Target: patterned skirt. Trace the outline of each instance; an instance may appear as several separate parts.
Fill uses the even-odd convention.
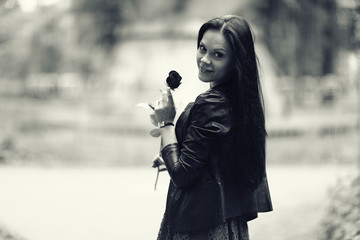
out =
[[[248,228],[247,221],[239,217],[230,219],[226,222],[217,226],[211,228],[203,229],[198,231],[181,233],[170,233],[169,228],[168,220],[166,214],[165,214],[161,224],[160,230],[158,236],[157,240],[249,240]]]

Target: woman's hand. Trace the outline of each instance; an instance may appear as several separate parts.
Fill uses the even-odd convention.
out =
[[[167,88],[167,90],[162,92],[162,97],[160,101],[158,101],[158,103],[154,110],[156,119],[158,123],[165,122],[173,122],[176,114],[175,104],[174,103],[170,88]]]

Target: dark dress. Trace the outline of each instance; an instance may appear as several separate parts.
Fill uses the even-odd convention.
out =
[[[217,226],[203,229],[196,231],[181,233],[171,233],[170,228],[169,221],[168,212],[166,211],[162,220],[157,240],[249,240],[249,237],[247,221],[245,218],[239,217],[232,218],[228,220],[224,223]],[[170,197],[174,191],[174,185],[170,185],[169,192],[170,190]]]

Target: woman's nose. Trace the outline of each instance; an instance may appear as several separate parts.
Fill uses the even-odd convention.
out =
[[[207,54],[203,56],[200,60],[202,63],[209,65],[211,62],[209,59]]]

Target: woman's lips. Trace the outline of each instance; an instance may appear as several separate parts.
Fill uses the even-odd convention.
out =
[[[204,73],[207,73],[212,71],[204,67],[200,66],[199,65],[199,70]]]

